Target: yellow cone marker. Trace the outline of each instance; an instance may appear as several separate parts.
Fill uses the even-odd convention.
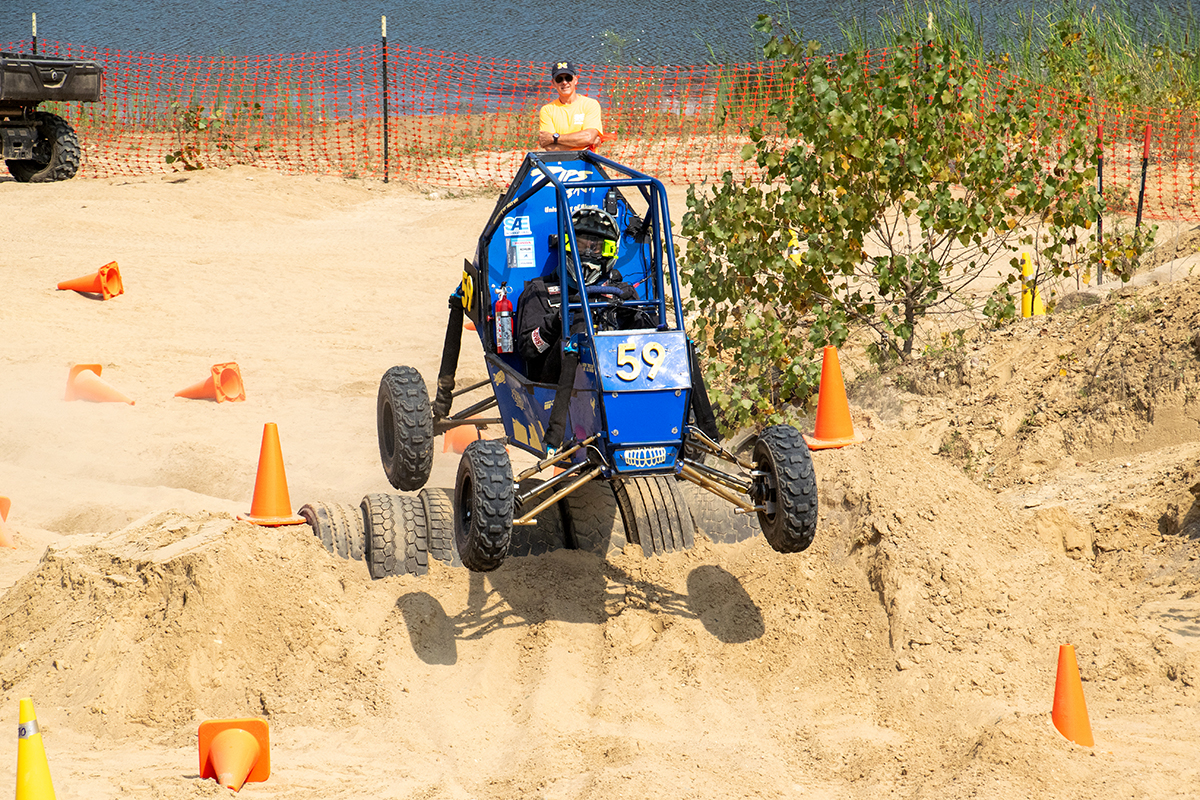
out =
[[[1038,289],[1034,280],[1034,273],[1030,257],[1027,253],[1022,253],[1021,257],[1022,285],[1022,318],[1028,318],[1045,315],[1045,309]]]
[[[56,800],[52,784],[47,760],[33,705],[32,698],[20,699],[19,714],[16,800]]]

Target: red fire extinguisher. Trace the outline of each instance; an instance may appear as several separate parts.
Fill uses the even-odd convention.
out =
[[[496,349],[498,353],[514,353],[514,340],[513,305],[508,299],[509,289],[504,281],[498,291],[499,297],[494,306],[496,333]]]

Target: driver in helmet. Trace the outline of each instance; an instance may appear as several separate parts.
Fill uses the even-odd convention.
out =
[[[557,382],[562,363],[561,288],[552,275],[549,284],[545,278],[537,278],[527,283],[519,301],[517,313],[517,350],[526,363],[529,377],[536,382]],[[610,302],[615,306],[626,300],[633,300],[638,297],[633,287],[621,281],[621,275],[613,267],[617,260],[620,236],[616,223],[610,215],[595,206],[585,206],[575,210],[571,217],[586,287],[605,286],[612,289]],[[569,301],[578,301],[580,295],[573,269],[568,269]],[[577,315],[571,326],[571,334],[583,331],[585,324],[582,315]],[[596,312],[592,318],[599,325]]]

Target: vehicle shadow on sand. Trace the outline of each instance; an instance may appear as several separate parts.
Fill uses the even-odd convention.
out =
[[[531,575],[525,569],[501,569],[492,573],[470,573],[467,606],[454,616],[448,615],[440,600],[425,592],[410,592],[396,599],[396,609],[404,621],[414,653],[427,664],[451,665],[457,662],[457,641],[477,640],[505,628],[526,627],[550,621],[604,625],[632,608],[652,614],[699,620],[707,632],[723,643],[736,644],[758,639],[766,632],[762,614],[738,578],[717,565],[701,565],[688,574],[686,595],[637,577],[607,562],[602,570],[580,570],[567,581],[530,581]]]

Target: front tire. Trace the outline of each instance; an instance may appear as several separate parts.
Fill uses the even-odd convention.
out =
[[[464,566],[473,571],[482,572],[492,571],[499,567],[507,554],[512,534],[514,486],[510,459],[503,443],[492,440],[479,440],[468,445],[460,461],[455,489],[455,543]]]
[[[432,410],[425,384],[418,371],[408,366],[394,366],[387,371],[381,380],[377,401],[377,424],[380,455],[385,473],[392,487],[404,491],[417,491],[428,481],[432,469],[434,436]]]
[[[815,535],[818,515],[817,486],[810,452],[801,434],[792,426],[779,425],[766,428],[758,438],[753,455],[754,471],[761,474],[755,477],[751,497],[755,504],[765,506],[767,510],[758,512],[758,520],[764,535],[774,550],[781,553],[795,553],[805,550],[812,542]]]
[[[9,160],[5,162],[11,174],[17,181],[38,183],[66,180],[76,176],[80,163],[80,148],[77,135],[73,128],[66,120],[52,113],[39,111],[32,115],[40,121],[38,141],[34,145],[34,160]]]

